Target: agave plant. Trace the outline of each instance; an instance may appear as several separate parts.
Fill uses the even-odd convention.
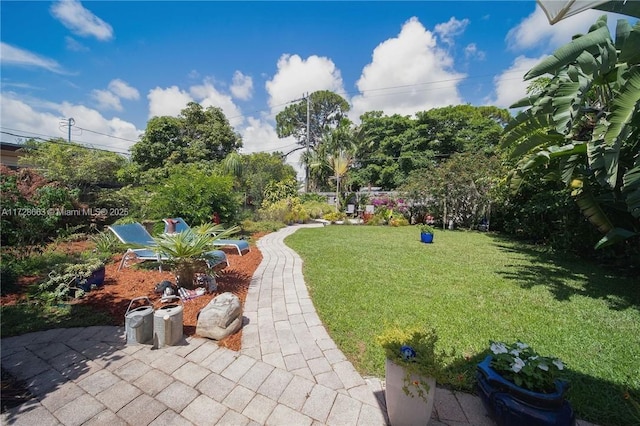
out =
[[[208,262],[217,260],[217,254],[213,250],[213,242],[218,239],[225,239],[238,231],[238,227],[226,229],[219,225],[209,224],[204,224],[179,233],[163,234],[154,238],[155,245],[147,247],[169,258],[166,263],[170,265],[176,276],[178,286],[192,289],[196,273],[203,273],[209,270]]]
[[[518,159],[516,168],[510,174],[512,186],[517,189],[528,172],[535,168],[547,167],[546,179],[559,179],[572,189],[572,194],[584,215],[605,235],[595,247],[603,247],[637,235],[640,231],[640,110],[640,22],[631,27],[627,20],[618,20],[615,42],[609,33],[606,16],[601,16],[587,34],[575,36],[571,42],[561,47],[524,75],[525,80],[539,78],[544,82],[535,93],[511,106],[515,108],[526,107],[508,125],[503,136],[503,146],[511,149],[512,157]]]

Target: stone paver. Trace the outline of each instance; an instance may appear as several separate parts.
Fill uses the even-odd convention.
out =
[[[284,238],[297,230],[297,225],[267,235],[257,242],[263,258],[252,279],[244,308],[245,324],[241,354],[218,346],[213,340],[189,337],[178,346],[153,350],[150,345],[127,345],[123,327],[88,327],[81,329],[58,329],[1,339],[2,366],[18,378],[27,382],[35,398],[2,414],[0,423],[20,425],[150,425],[324,425],[379,425],[387,423],[383,382],[375,378],[362,378],[331,339],[316,313],[305,284],[299,256],[284,245]],[[433,424],[460,425],[492,425],[477,397],[438,389]]]

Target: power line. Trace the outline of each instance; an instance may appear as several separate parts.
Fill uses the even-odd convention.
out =
[[[62,140],[58,138],[50,137],[49,139],[45,139],[41,137],[34,137],[26,135],[22,135],[9,132],[5,131],[0,131],[0,133],[5,134],[12,136],[29,139],[37,139],[45,142],[50,143],[69,146],[76,147],[98,151],[108,152],[113,153],[125,155],[129,155],[129,152],[122,151],[118,150],[97,148],[78,143],[70,143]],[[99,145],[98,143],[94,145]]]
[[[96,134],[109,137],[112,138],[130,142],[137,143],[138,141],[128,139],[112,135],[110,135],[103,133],[87,129],[79,127],[77,127],[78,129]]]
[[[8,130],[35,135],[43,136],[51,140],[60,139],[60,136],[55,136],[19,129],[10,128],[2,126],[1,128]],[[123,153],[122,151],[118,150],[110,145],[86,141],[76,140],[75,142],[79,144],[100,146],[108,148],[113,148],[112,151],[114,152]],[[18,135],[3,131],[2,133],[6,133],[16,137],[46,140],[41,137],[32,136],[28,135]]]

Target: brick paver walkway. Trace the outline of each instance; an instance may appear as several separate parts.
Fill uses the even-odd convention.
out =
[[[2,367],[27,384],[35,398],[2,414],[2,424],[29,425],[194,425],[373,425],[386,423],[383,383],[378,379],[361,377],[331,339],[318,318],[303,279],[301,259],[283,244],[284,238],[300,227],[289,227],[264,237],[257,243],[264,257],[252,280],[244,311],[243,349],[240,353],[218,347],[214,341],[198,338],[187,338],[181,345],[155,350],[146,345],[126,345],[124,329],[120,327],[95,327],[51,330],[2,339],[0,352]],[[433,425],[492,425],[478,399],[472,395],[437,389]]]

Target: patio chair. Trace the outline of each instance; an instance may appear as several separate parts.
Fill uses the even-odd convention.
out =
[[[214,246],[222,247],[223,246],[231,246],[235,247],[239,255],[243,255],[244,251],[250,252],[250,246],[248,242],[244,240],[236,239],[218,239],[213,242]],[[165,233],[169,232],[169,231],[173,226],[175,232],[183,232],[190,229],[189,225],[181,218],[172,218],[168,219],[164,219],[165,225]]]
[[[154,246],[155,242],[152,237],[140,223],[135,222],[130,224],[108,226],[108,229],[112,231],[121,242],[130,246],[147,247]],[[170,260],[170,258],[147,248],[128,248],[123,257],[118,268],[119,272],[123,267],[128,266],[128,262],[136,258],[143,261],[150,260],[156,260],[159,264],[159,270],[162,271],[162,261]],[[214,250],[208,253],[214,256],[215,261],[207,260],[207,264],[210,269],[223,264],[229,265],[226,253],[220,250]]]

